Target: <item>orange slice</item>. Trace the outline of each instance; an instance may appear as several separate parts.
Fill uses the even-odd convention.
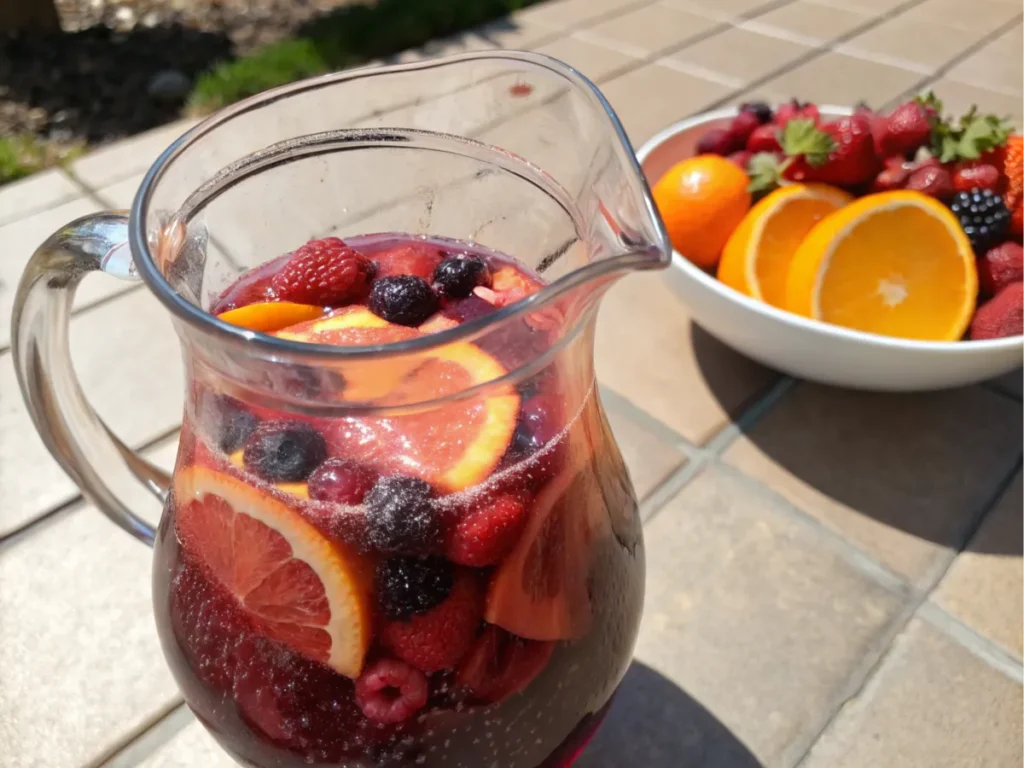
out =
[[[457,491],[482,481],[495,469],[510,441],[515,428],[520,400],[513,387],[497,384],[474,396],[385,416],[347,416],[331,421],[326,427],[328,443],[337,454],[375,466],[378,470],[418,476],[445,491]],[[508,372],[497,360],[474,344],[459,341],[416,355],[400,355],[379,360],[351,361],[341,370],[346,382],[344,393],[345,400],[372,401],[383,406],[422,403],[456,396],[472,387],[499,379]],[[345,346],[389,343],[423,336],[417,330],[387,323],[364,307],[353,306],[332,313],[329,317],[296,326],[278,334],[282,337]]]
[[[295,511],[237,479],[204,467],[194,466],[177,473],[174,483],[176,532],[182,545],[234,598],[268,637],[353,679],[359,676],[372,638],[372,571],[363,557],[327,539]]]
[[[939,201],[917,192],[902,190],[865,196],[827,216],[812,229],[793,258],[788,279],[786,308],[798,314],[857,330],[910,339],[948,341],[960,339],[970,323],[977,296],[977,273],[972,247],[953,214]]]
[[[784,307],[786,298],[786,284],[790,263],[797,249],[809,231],[823,218],[853,200],[852,196],[837,188],[822,184],[790,184],[777,189],[758,202],[747,214],[726,243],[717,271],[718,279],[741,293],[779,307]]]
[[[262,302],[248,305],[219,314],[218,318],[232,324],[253,330],[269,333],[280,330],[289,326],[323,316],[325,312],[324,307],[288,302]]]

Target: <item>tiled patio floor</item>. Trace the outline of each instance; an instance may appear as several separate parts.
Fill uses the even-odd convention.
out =
[[[598,368],[604,396],[641,497],[648,538],[648,596],[637,658],[605,725],[579,762],[581,768],[789,767],[820,768],[1009,768],[1022,762],[1022,417],[1020,372],[983,386],[926,395],[889,396],[847,392],[790,380],[743,358],[700,331],[657,276],[627,278],[608,295],[598,323]],[[149,554],[88,507],[45,451],[19,399],[8,344],[13,287],[35,245],[61,223],[105,207],[126,205],[155,154],[187,126],[179,123],[98,152],[72,165],[0,190],[0,596],[0,767],[81,768],[86,766],[219,768],[231,765],[183,706],[158,649],[149,604]],[[955,112],[972,103],[1022,120],[1022,5],[1012,0],[555,0],[474,35],[430,45],[421,55],[501,45],[531,48],[565,59],[601,85],[637,146],[660,128],[696,111],[757,96],[885,105],[932,85]],[[155,301],[137,286],[99,278],[85,282],[72,324],[72,346],[85,389],[112,428],[161,464],[172,462],[180,410],[180,361],[170,325]]]

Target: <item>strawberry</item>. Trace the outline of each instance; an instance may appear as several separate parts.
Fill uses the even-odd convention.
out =
[[[762,152],[774,152],[782,150],[778,139],[779,129],[777,125],[769,123],[760,126],[751,133],[746,143],[746,150],[754,154]]]
[[[782,132],[781,143],[784,151],[793,161],[783,172],[784,177],[797,181],[816,181],[842,186],[855,186],[872,180],[878,172],[880,163],[875,154],[869,119],[863,115],[851,115],[817,126],[812,121],[805,119],[791,119]]]
[[[372,255],[377,265],[376,278],[401,275],[415,275],[432,283],[434,269],[443,261],[443,256],[439,249],[426,243],[407,243]]]
[[[732,121],[728,130],[735,147],[743,147],[754,130],[761,126],[762,122],[756,112],[752,111],[741,111]]]
[[[979,160],[958,162],[954,167],[952,179],[953,186],[956,191],[969,191],[976,188],[1000,191],[1003,179],[997,167],[991,164]]]
[[[955,192],[951,175],[947,169],[941,166],[929,166],[916,168],[909,176],[905,185],[906,189],[916,191],[941,200],[951,197]]]
[[[995,295],[1007,285],[1024,280],[1024,249],[1020,244],[1008,241],[989,249],[983,256],[979,257],[977,262],[979,285],[983,292],[988,295]]]
[[[1005,198],[1008,206],[1012,211],[1024,197],[1024,138],[1018,134],[1008,137],[1005,149],[1005,156],[1002,167],[1006,180],[1006,193]]]
[[[816,126],[820,120],[820,116],[818,108],[814,104],[808,103],[802,103],[794,98],[789,102],[785,103],[778,107],[775,113],[774,122],[779,128],[783,128],[792,120],[796,119],[811,120]]]
[[[877,120],[873,125],[873,138],[876,152],[882,156],[888,156],[901,154],[907,156],[930,142],[932,129],[931,119],[928,111],[920,101],[915,99],[899,106],[887,117]]]
[[[474,642],[483,612],[484,594],[476,574],[466,569],[456,569],[451,592],[444,601],[423,613],[414,614],[405,619],[382,620],[378,629],[378,641],[400,659],[426,673],[455,668]]]
[[[1016,206],[1011,213],[1010,230],[1010,234],[1019,241],[1024,237],[1024,201],[1020,201]]]
[[[712,154],[726,156],[743,144],[738,145],[732,133],[728,129],[720,128],[707,131],[700,139],[697,144],[696,150],[698,154]]]
[[[1003,288],[996,296],[980,306],[976,311],[970,327],[970,338],[974,340],[992,339],[1018,335],[1024,332],[1024,282],[1015,282]]]
[[[488,625],[459,666],[456,677],[456,684],[467,691],[476,699],[489,703],[501,701],[524,689],[547,665],[555,646],[553,642],[529,641],[511,634],[495,626]]]
[[[527,508],[523,498],[519,495],[502,494],[485,498],[464,512],[450,530],[446,548],[446,555],[452,562],[473,567],[483,567],[496,564],[505,557],[518,540],[527,519]]]
[[[363,298],[368,291],[374,272],[373,264],[368,259],[351,248],[338,238],[331,237],[311,241],[297,249],[273,279],[271,285],[278,298],[283,301],[325,306],[339,306]]]

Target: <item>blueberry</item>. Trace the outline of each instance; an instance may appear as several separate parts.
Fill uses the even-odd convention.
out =
[[[764,124],[770,122],[774,117],[772,108],[765,102],[756,101],[756,102],[745,103],[741,105],[741,110],[752,112],[756,115],[760,123]]]
[[[433,273],[433,279],[436,290],[442,296],[446,298],[464,298],[470,295],[476,286],[491,286],[490,271],[486,263],[479,257],[472,255],[459,255],[448,257],[437,266]]]
[[[305,480],[315,468],[323,462],[327,454],[326,441],[318,431],[305,422],[280,420],[261,423],[246,443],[243,458],[245,468],[265,480],[272,482],[299,482]]]
[[[438,516],[431,502],[432,490],[430,485],[416,477],[381,477],[365,497],[367,524],[367,539],[372,548],[380,552],[410,555],[425,554],[435,550],[440,540],[441,528]]]
[[[201,394],[197,417],[199,428],[209,434],[219,449],[226,453],[232,453],[242,447],[254,431],[258,423],[257,417],[246,409],[244,405],[236,399],[224,394],[216,394],[206,391]]]
[[[443,602],[452,591],[454,565],[442,557],[432,556],[428,557],[394,557],[380,561],[375,570],[377,600],[384,614],[388,619],[397,620],[407,619],[413,615],[426,612]]]
[[[412,275],[396,275],[381,278],[374,282],[369,299],[369,307],[372,312],[389,322],[407,326],[418,326],[438,310],[438,298],[425,279]]]

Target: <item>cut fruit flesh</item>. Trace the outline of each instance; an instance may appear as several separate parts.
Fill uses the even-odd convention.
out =
[[[352,679],[359,676],[372,638],[372,575],[367,559],[327,538],[291,508],[233,477],[198,465],[176,473],[174,483],[176,532],[182,547],[214,577],[237,601],[264,634],[303,655],[327,665]]]
[[[389,416],[347,416],[328,422],[324,427],[332,453],[373,466],[379,470],[418,476],[446,491],[457,491],[483,481],[493,471],[504,454],[514,432],[520,400],[512,386],[495,385],[477,395]],[[346,365],[344,375],[346,382],[345,399],[372,400],[381,406],[432,402],[455,396],[475,386],[495,381],[506,374],[505,368],[493,357],[472,343],[458,342],[415,354]],[[349,307],[318,321],[293,327],[277,335],[288,338],[342,346],[380,344],[420,337],[420,332],[388,323],[363,307]]]
[[[243,306],[220,314],[218,318],[232,324],[252,330],[271,333],[301,322],[309,321],[324,315],[326,309],[318,306],[288,302],[263,302]]]
[[[852,201],[853,197],[840,189],[822,184],[790,184],[776,190],[757,203],[747,214],[726,243],[718,268],[717,276],[720,281],[744,294],[782,308],[786,300],[786,281],[792,259],[808,232],[823,218]]]
[[[811,230],[793,258],[787,285],[787,308],[794,313],[857,330],[910,339],[952,341],[960,339],[971,321],[977,296],[977,272],[972,246],[952,213],[940,202],[921,193],[904,190],[865,196],[829,215]]]
[[[537,496],[526,527],[515,547],[494,572],[489,586],[484,616],[487,621],[523,638],[546,641],[575,639],[586,633],[593,618],[587,584],[594,540],[609,532],[609,523],[599,485],[588,462],[576,461],[569,464]]]

